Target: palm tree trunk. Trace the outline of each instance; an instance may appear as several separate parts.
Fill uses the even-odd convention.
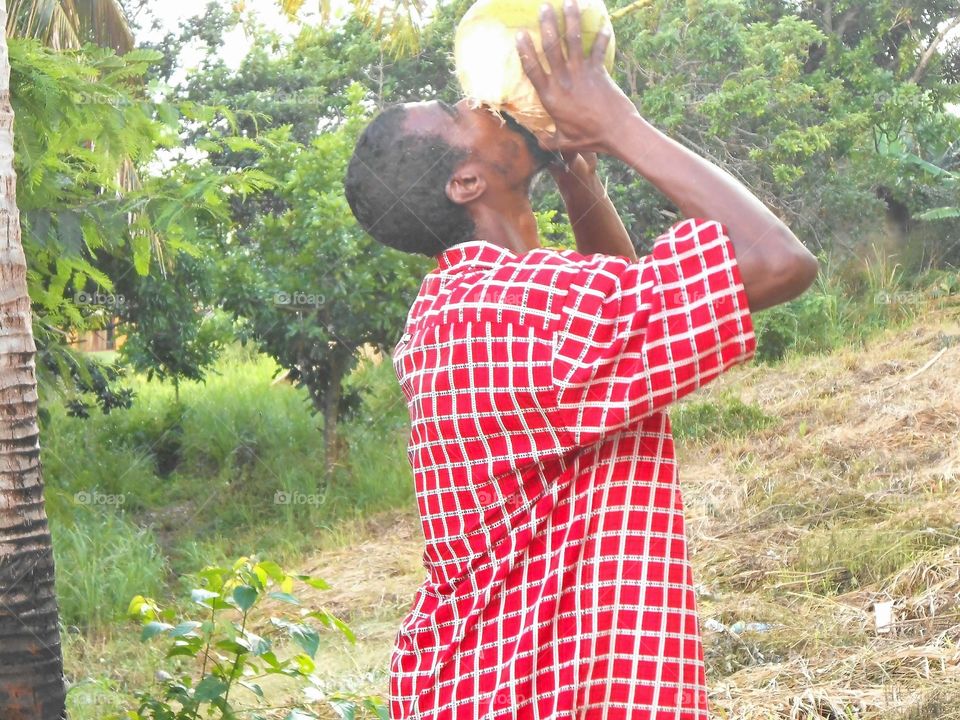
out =
[[[4,720],[58,720],[65,717],[65,694],[57,605],[54,590],[54,567],[51,542],[44,506],[39,450],[35,366],[35,346],[32,334],[30,301],[27,292],[25,259],[21,243],[13,154],[13,114],[9,97],[9,60],[5,36],[0,33],[0,717]],[[6,1],[0,0],[0,29],[6,26]]]

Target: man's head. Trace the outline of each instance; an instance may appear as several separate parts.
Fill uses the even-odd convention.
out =
[[[434,101],[393,106],[378,115],[359,138],[344,182],[348,203],[362,227],[381,243],[403,251],[433,256],[459,243],[475,239],[480,207],[501,209],[507,216],[527,208],[532,179],[556,157],[540,148],[534,136],[507,116],[501,118],[485,107],[473,108],[464,100],[453,106]]]

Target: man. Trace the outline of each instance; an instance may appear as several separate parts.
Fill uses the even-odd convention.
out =
[[[542,144],[570,159],[567,168],[553,166],[577,239],[578,252],[541,249],[528,194],[532,180],[554,157],[516,124],[465,104],[417,103],[390,109],[377,118],[359,141],[346,181],[347,198],[361,225],[387,246],[436,256],[439,266],[424,279],[393,360],[412,417],[409,448],[425,542],[424,564],[428,574],[397,634],[391,665],[391,718],[559,718],[707,720],[708,715],[702,652],[667,406],[753,355],[755,343],[750,313],[803,293],[817,274],[816,260],[781,222],[739,182],[646,124],[601,64],[609,36],[599,36],[589,57],[582,58],[578,8],[566,7],[566,37],[561,39],[552,9],[541,16],[548,68],[541,67],[526,33],[517,40],[522,62],[558,130]],[[654,184],[690,219],[675,224],[656,240],[652,253],[638,260],[622,223],[593,171],[593,151],[618,157]]]

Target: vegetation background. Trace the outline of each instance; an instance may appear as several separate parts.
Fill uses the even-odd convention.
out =
[[[18,200],[38,351],[42,460],[54,550],[71,718],[162,717],[161,699],[180,713],[191,698],[215,708],[229,694],[237,659],[219,684],[173,686],[183,678],[205,678],[209,628],[179,623],[192,612],[241,612],[244,626],[223,630],[223,656],[270,658],[250,633],[276,630],[276,674],[309,690],[271,678],[233,695],[247,716],[286,717],[379,715],[391,635],[419,579],[414,494],[405,452],[408,416],[388,358],[429,261],[382,249],[356,227],[343,196],[342,177],[358,132],[377,110],[394,102],[458,96],[451,60],[453,29],[471,2],[353,4],[344,12],[278,1],[292,32],[265,29],[242,2],[208,4],[163,38],[147,42],[153,1],[99,2],[101,22],[79,23],[70,33],[29,9],[70,3],[7,3]],[[947,380],[956,369],[960,276],[960,4],[953,0],[655,0],[641,4],[614,0],[609,8],[633,7],[617,24],[616,78],[651,122],[746,182],[823,261],[819,284],[799,300],[756,316],[760,348],[755,366],[672,412],[688,471],[704,620],[711,619],[707,661],[718,714],[732,718],[942,717],[956,702],[958,625],[960,402]],[[599,168],[640,252],[678,215],[654,187],[606,158]],[[359,626],[356,638],[322,613],[317,645],[303,622],[267,620],[295,596],[288,585],[319,566],[327,570],[304,592]],[[572,246],[560,199],[545,175],[534,191],[544,243]],[[117,352],[79,353],[76,338],[109,327],[125,340]],[[893,634],[870,627],[874,605],[890,599],[905,624]],[[226,44],[241,36],[248,49],[237,67],[225,62]],[[264,627],[244,623],[254,606]],[[202,582],[214,595],[190,595]],[[908,389],[928,404],[908,403]]]

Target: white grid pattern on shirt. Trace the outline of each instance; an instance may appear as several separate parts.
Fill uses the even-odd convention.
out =
[[[663,409],[753,354],[756,341],[732,246],[722,224],[693,219],[673,225],[638,264],[620,258],[538,250],[519,256],[484,241],[457,246],[441,255],[439,269],[426,277],[393,360],[411,412],[410,457],[425,538],[425,580],[398,632],[391,667],[391,717],[436,720],[451,718],[542,718],[707,720],[702,654],[669,421]]]

